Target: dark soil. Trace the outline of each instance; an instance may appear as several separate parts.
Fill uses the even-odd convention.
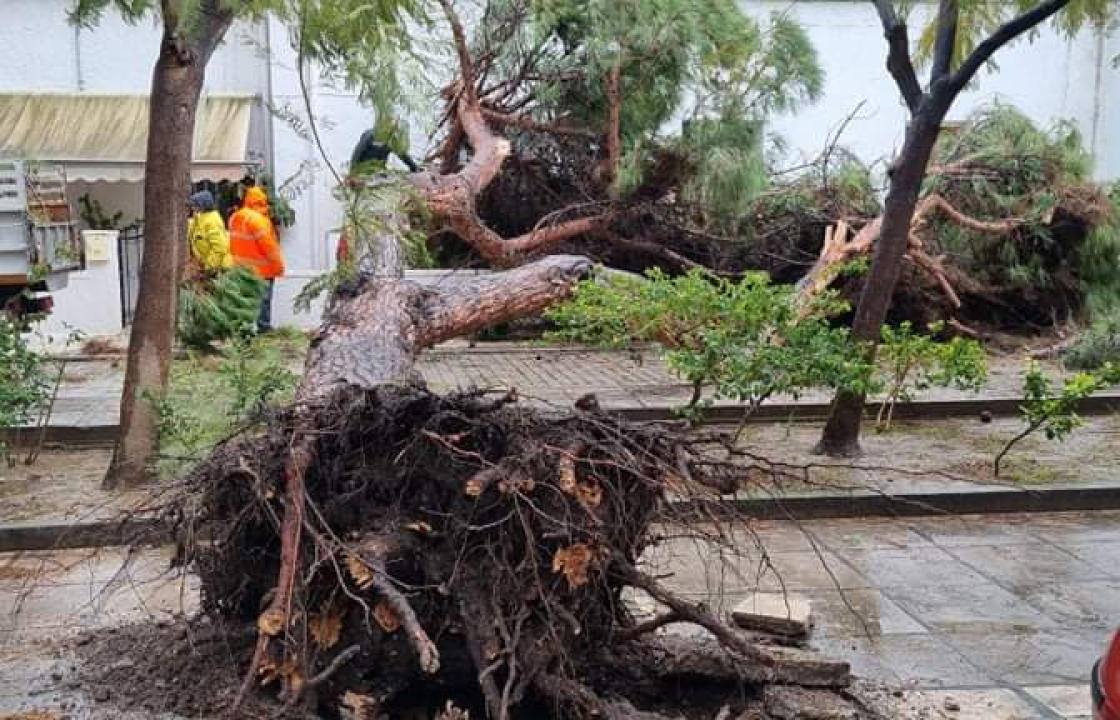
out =
[[[192,718],[218,717],[229,707],[236,693],[252,647],[253,636],[243,631],[232,631],[205,618],[194,621],[147,623],[88,632],[73,640],[73,649],[79,661],[75,680],[78,686],[94,703],[110,705],[119,710],[154,713],[172,713]]]

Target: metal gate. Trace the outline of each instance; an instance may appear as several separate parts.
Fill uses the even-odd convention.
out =
[[[143,227],[132,227],[122,231],[118,243],[122,323],[126,327],[131,324],[135,311],[139,290],[141,262],[143,253],[144,235]]]

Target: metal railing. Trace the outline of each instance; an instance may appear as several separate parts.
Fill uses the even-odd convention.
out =
[[[143,253],[144,237],[144,230],[142,226],[129,228],[121,232],[118,245],[122,324],[126,327],[131,324],[136,308],[140,282],[140,271]]]

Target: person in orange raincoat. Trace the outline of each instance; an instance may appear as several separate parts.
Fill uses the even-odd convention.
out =
[[[230,246],[234,261],[237,265],[252,268],[266,283],[260,313],[257,320],[258,332],[271,331],[271,305],[275,279],[285,273],[285,263],[276,231],[270,219],[267,196],[264,190],[259,187],[253,186],[246,189],[241,208],[231,216],[229,223]]]

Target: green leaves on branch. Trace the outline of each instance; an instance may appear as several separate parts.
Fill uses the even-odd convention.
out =
[[[983,346],[977,341],[958,337],[954,337],[945,342],[938,342],[934,337],[943,331],[943,324],[937,323],[928,326],[929,334],[921,334],[914,331],[912,324],[908,320],[895,327],[884,325],[877,357],[876,384],[884,395],[877,417],[877,424],[882,429],[889,429],[895,405],[899,402],[911,402],[914,392],[936,387],[953,387],[960,390],[980,391],[987,379],[987,361]]]
[[[11,319],[6,313],[0,311],[0,428],[10,428],[28,424],[37,410],[49,398],[50,380],[46,366],[46,358],[28,346],[20,323]]]
[[[1002,461],[1012,448],[1030,435],[1041,431],[1048,440],[1063,440],[1075,429],[1082,425],[1083,421],[1076,411],[1079,403],[1095,393],[1120,383],[1120,365],[1107,363],[1094,372],[1080,372],[1066,379],[1059,388],[1055,388],[1051,379],[1037,363],[1032,362],[1025,373],[1022,394],[1024,399],[1019,411],[1026,426],[1005,444],[995,457],[993,465],[994,475],[999,476]]]
[[[672,278],[655,269],[648,271],[645,278],[613,275],[581,282],[571,300],[549,311],[547,316],[560,327],[552,336],[561,340],[619,347],[638,342],[655,342],[665,347],[667,364],[697,389],[694,405],[704,388],[710,388],[716,398],[730,398],[756,406],[774,393],[795,393],[817,386],[865,388],[870,381],[870,368],[852,351],[846,329],[829,327],[827,318],[845,307],[831,295],[818,300],[803,317],[794,311],[791,287],[772,285],[764,273],[752,273],[738,281],[716,278],[700,270]]]
[[[986,380],[986,360],[980,343],[958,337],[944,343],[914,331],[909,324],[884,330],[878,365],[873,366],[852,342],[846,328],[833,326],[829,319],[847,307],[832,294],[813,300],[805,313],[795,310],[793,288],[772,284],[764,273],[752,273],[737,281],[716,277],[699,270],[673,278],[653,269],[644,276],[609,274],[580,283],[571,299],[546,314],[558,327],[550,339],[622,348],[635,343],[654,342],[665,348],[667,365],[694,387],[693,406],[699,403],[705,390],[710,390],[713,398],[730,398],[747,404],[748,413],[774,394],[798,394],[810,388],[824,387],[869,393],[884,392],[891,407],[898,400],[908,401],[914,391],[940,385],[977,390]]]
[[[654,170],[667,153],[679,159],[682,172],[693,179],[679,190],[684,201],[706,207],[728,227],[765,184],[766,174],[762,153],[765,120],[773,113],[792,110],[820,96],[824,77],[814,49],[803,29],[789,15],[777,13],[760,19],[746,14],[735,0],[502,0],[489,3],[472,42],[472,50],[488,73],[484,88],[519,88],[513,97],[527,100],[511,104],[543,124],[560,122],[605,134],[609,124],[608,78],[617,63],[621,87],[620,130],[623,159],[614,183],[614,195],[623,198],[646,182],[660,183]]]

